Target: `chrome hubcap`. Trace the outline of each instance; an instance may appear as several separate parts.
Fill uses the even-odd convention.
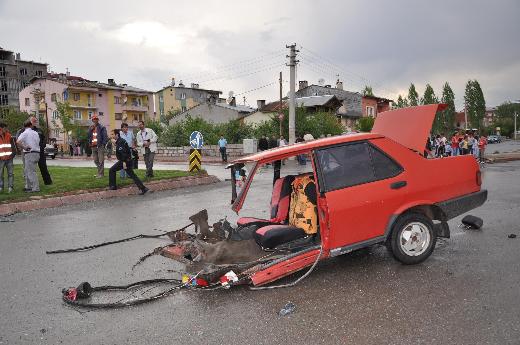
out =
[[[414,222],[407,225],[401,233],[400,240],[400,245],[402,250],[406,255],[411,256],[416,256],[420,255],[425,252],[429,245],[431,240],[430,233],[428,229],[424,224],[418,222]]]

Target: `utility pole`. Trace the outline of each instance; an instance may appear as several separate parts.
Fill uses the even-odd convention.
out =
[[[467,111],[467,103],[465,103],[464,113],[465,115],[465,128],[466,132],[468,128],[467,122],[468,124]]]
[[[518,116],[516,111],[515,110],[514,117],[514,140],[518,139],[517,138],[517,116]]]
[[[282,93],[282,81],[283,83],[282,77],[282,73],[280,70],[279,83],[279,94],[280,98],[279,111],[280,129],[279,127],[280,133],[280,138],[283,134],[282,126],[283,116],[283,112]]]
[[[296,58],[296,53],[299,52],[296,48],[296,44],[295,43],[291,45],[286,45],[286,48],[290,48],[290,52],[288,56],[290,62],[287,64],[290,68],[290,81],[289,104],[289,126],[289,144],[295,143],[295,110],[296,106],[295,97],[295,82],[296,65],[299,61]]]

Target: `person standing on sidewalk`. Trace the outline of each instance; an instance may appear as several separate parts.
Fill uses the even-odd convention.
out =
[[[8,187],[8,193],[11,193],[13,191],[14,183],[14,166],[13,159],[16,153],[16,147],[14,139],[11,135],[7,129],[7,127],[4,123],[0,122],[0,192],[3,192],[4,188],[4,166],[7,171]]]
[[[113,131],[114,139],[116,140],[115,147],[116,157],[118,161],[110,168],[109,173],[109,190],[117,190],[116,179],[116,172],[122,169],[124,169],[128,175],[134,182],[140,191],[139,195],[144,195],[149,190],[136,175],[132,168],[133,167],[132,156],[130,148],[127,143],[120,135],[120,129],[114,129]]]
[[[139,130],[136,136],[137,138],[137,145],[140,149],[145,161],[146,169],[146,177],[150,178],[153,177],[153,166],[154,156],[157,149],[157,142],[158,138],[156,134],[153,130],[149,128],[145,128],[144,121],[139,121]]]
[[[96,178],[100,178],[104,177],[104,168],[105,150],[105,146],[108,140],[106,128],[99,123],[99,118],[97,114],[93,114],[92,119],[93,125],[89,128],[88,135],[88,144],[92,149],[92,154],[94,157],[94,162],[98,170],[97,173]]]
[[[38,133],[40,140],[39,146],[40,148],[40,157],[38,162],[38,166],[43,180],[45,185],[52,185],[52,179],[48,170],[46,162],[45,150],[46,144],[46,137],[44,132],[38,126],[38,119],[33,116],[29,118],[32,125],[32,129]]]
[[[135,149],[135,140],[134,135],[132,131],[129,131],[129,128],[127,123],[122,123],[121,126],[120,137],[126,141],[128,145],[131,149]],[[127,175],[124,169],[121,169],[120,173],[120,177],[122,178],[126,178],[128,176]],[[136,168],[133,165],[132,168]]]
[[[221,135],[219,140],[218,143],[219,149],[222,159],[223,162],[227,162],[227,140],[225,139],[223,135]]]
[[[40,138],[37,132],[32,129],[32,124],[30,120],[27,120],[24,124],[25,130],[21,133],[16,142],[24,151],[24,157],[25,165],[24,163],[25,186],[24,191],[29,192],[40,192],[38,177],[36,173],[36,167],[40,157]]]

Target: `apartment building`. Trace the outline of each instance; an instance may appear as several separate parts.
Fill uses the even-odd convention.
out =
[[[18,95],[21,90],[30,84],[30,80],[34,77],[43,77],[47,75],[47,64],[31,61],[26,61],[21,59],[20,53],[13,53],[12,51],[6,50],[0,47],[0,110],[9,107],[19,108],[19,99]]]
[[[204,89],[200,89],[198,84],[192,83],[190,87],[185,86],[181,81],[176,87],[175,79],[172,79],[171,85],[165,87],[155,93],[155,109],[161,121],[164,121],[166,116],[169,111],[174,111],[180,113],[182,113],[200,104],[209,103],[218,103],[222,91]]]
[[[130,128],[137,128],[138,121],[153,118],[153,92],[144,90],[124,84],[118,84],[112,79],[108,79],[107,83],[86,80],[82,77],[72,76],[68,74],[50,74],[45,77],[35,77],[28,86],[19,93],[20,110],[44,116],[49,125],[51,138],[56,138],[58,143],[65,143],[68,139],[68,134],[63,132],[58,116],[56,102],[68,102],[73,112],[73,120],[81,126],[89,127],[92,123],[91,118],[96,113],[99,117],[100,123],[106,127],[108,131],[120,127],[122,122],[128,123]]]

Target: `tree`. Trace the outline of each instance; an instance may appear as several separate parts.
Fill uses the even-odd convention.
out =
[[[404,98],[400,95],[399,94],[397,102],[395,106],[395,108],[403,108],[408,107],[408,102],[406,98]]]
[[[67,133],[69,137],[72,137],[79,140],[83,140],[87,138],[87,132],[86,128],[80,125],[74,120],[72,108],[68,102],[56,101],[57,118],[52,120],[53,126],[56,128],[60,129],[60,132]]]
[[[454,102],[455,98],[454,93],[450,86],[448,82],[446,82],[443,87],[441,102],[447,105],[447,108],[441,112],[440,111],[439,125],[443,130],[446,133],[453,128],[453,123],[454,125],[456,111]]]
[[[464,100],[465,100],[465,109],[467,113],[468,119],[472,127],[481,128],[485,114],[486,109],[484,96],[480,85],[477,80],[468,80],[467,84],[466,84]]]
[[[12,107],[4,109],[3,115],[0,117],[0,121],[5,123],[7,125],[7,129],[14,135],[19,130],[17,129],[23,128],[23,124],[31,115],[25,112],[22,112]]]
[[[360,118],[356,125],[358,131],[363,132],[370,132],[374,124],[375,120],[373,117],[363,117],[361,118]]]
[[[436,104],[439,102],[437,97],[436,96],[434,91],[430,84],[427,84],[426,87],[423,97],[421,100],[421,104],[424,105],[432,104]]]
[[[419,96],[413,83],[410,84],[408,95],[408,102],[409,106],[417,106],[419,103]]]
[[[362,95],[365,96],[372,96],[372,97],[374,96],[373,91],[371,86],[367,85],[366,85],[362,91]]]

